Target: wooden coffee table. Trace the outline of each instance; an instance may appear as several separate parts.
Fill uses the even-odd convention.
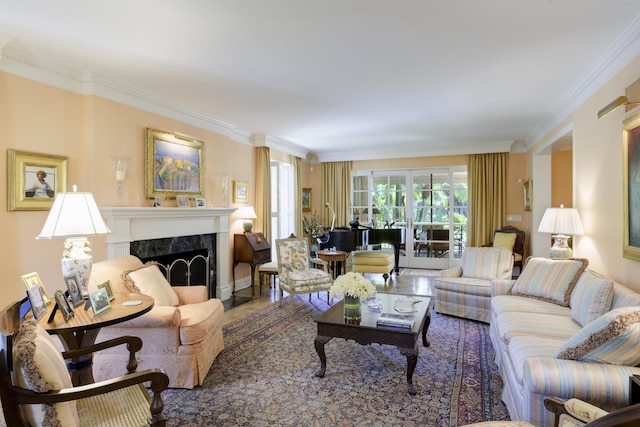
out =
[[[407,382],[409,394],[415,395],[416,391],[412,379],[418,357],[418,339],[421,331],[423,347],[428,347],[427,332],[430,322],[429,308],[431,303],[431,297],[419,296],[421,302],[414,304],[417,311],[415,324],[411,330],[407,329],[377,327],[376,322],[381,313],[372,312],[368,306],[363,304],[361,308],[362,318],[360,325],[345,323],[344,316],[344,302],[342,301],[334,305],[316,319],[317,327],[317,334],[314,344],[322,366],[316,371],[315,376],[322,378],[326,371],[326,356],[324,346],[333,338],[341,338],[354,341],[362,345],[376,343],[396,346],[407,359]],[[377,298],[383,301],[383,312],[394,312],[393,306],[396,299],[406,297],[406,295],[392,294],[377,294]]]

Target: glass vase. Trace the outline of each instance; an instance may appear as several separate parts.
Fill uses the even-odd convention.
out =
[[[344,300],[344,316],[345,322],[350,323],[359,323],[361,319],[361,303],[359,298],[347,295],[345,295]]]

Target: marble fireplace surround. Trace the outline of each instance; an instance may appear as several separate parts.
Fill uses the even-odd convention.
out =
[[[164,207],[160,208],[146,207],[101,207],[100,211],[112,232],[107,237],[108,258],[113,258],[130,254],[130,243],[134,241],[206,234],[215,234],[216,238],[216,293],[220,299],[225,300],[231,298],[231,289],[229,278],[230,255],[229,250],[230,235],[229,217],[237,208],[182,208]]]

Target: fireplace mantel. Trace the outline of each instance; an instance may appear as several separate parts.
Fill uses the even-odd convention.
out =
[[[216,295],[223,300],[230,298],[231,294],[231,288],[229,284],[229,267],[230,263],[229,244],[229,217],[237,208],[182,208],[164,207],[160,208],[144,207],[101,207],[100,210],[111,231],[106,240],[109,259],[130,254],[130,245],[131,241],[216,233],[216,246],[217,284]]]

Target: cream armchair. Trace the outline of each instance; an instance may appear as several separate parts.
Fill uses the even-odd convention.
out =
[[[277,239],[276,243],[280,291],[282,296],[283,289],[291,295],[291,306],[293,307],[294,299],[296,294],[309,294],[309,299],[311,293],[324,291],[328,292],[333,283],[333,279],[328,271],[328,267],[325,261],[318,259],[311,260],[309,254],[307,239],[301,238],[289,238],[285,239]],[[310,267],[311,262],[322,265],[325,269],[323,270]]]
[[[191,388],[202,384],[214,360],[224,347],[222,332],[223,305],[219,299],[208,299],[206,286],[170,286],[156,265],[148,263],[144,265],[136,256],[124,256],[95,263],[92,270],[89,288],[94,291],[100,283],[110,280],[114,292],[130,292],[141,293],[152,296],[155,301],[153,310],[135,319],[101,329],[96,342],[104,341],[117,337],[128,335],[140,337],[144,345],[137,355],[139,366],[143,369],[159,367],[165,371],[170,380],[169,388]],[[125,351],[116,348],[102,352],[94,357],[94,377],[99,380],[121,375],[121,367],[128,357]]]

